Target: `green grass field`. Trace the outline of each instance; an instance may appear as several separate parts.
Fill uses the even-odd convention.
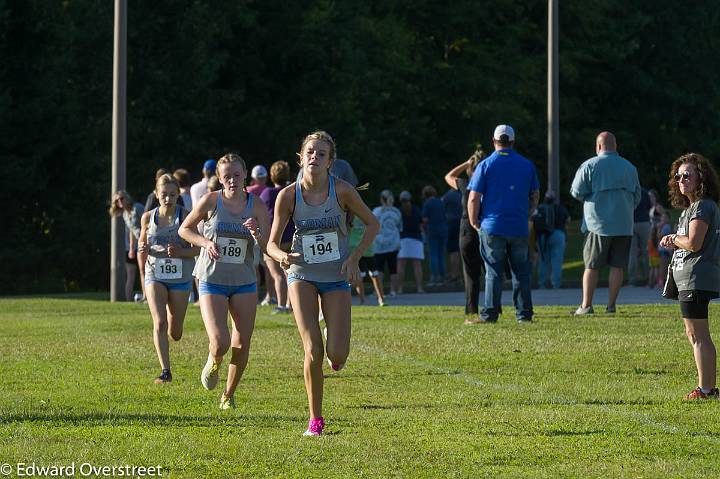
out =
[[[238,408],[232,412],[217,409],[220,390],[206,392],[197,380],[207,353],[207,342],[197,308],[191,307],[182,341],[171,345],[174,382],[161,387],[151,383],[159,371],[152,343],[150,316],[143,305],[75,298],[0,299],[0,350],[3,359],[0,380],[0,463],[50,465],[90,462],[96,466],[162,466],[163,477],[573,477],[716,477],[720,468],[720,402],[684,403],[679,399],[694,386],[695,369],[675,306],[621,306],[619,315],[577,319],[569,316],[570,307],[539,307],[535,325],[518,325],[507,312],[498,324],[464,327],[461,307],[359,307],[354,309],[352,351],[346,370],[326,374],[326,435],[320,438],[301,438],[307,419],[300,341],[290,316],[271,316],[267,307],[259,311],[249,365],[236,395]]]

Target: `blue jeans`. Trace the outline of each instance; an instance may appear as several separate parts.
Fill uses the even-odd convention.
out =
[[[513,300],[515,306],[517,319],[532,319],[533,311],[531,295],[528,237],[511,237],[491,236],[481,229],[479,233],[480,243],[480,254],[484,261],[486,270],[485,279],[484,307],[481,313],[482,318],[489,321],[496,321],[501,311],[502,286],[506,260],[509,259],[512,274]]]
[[[448,239],[447,234],[443,235],[428,235],[428,243],[430,266],[431,278],[437,280],[442,279],[445,274],[445,257]]]
[[[538,248],[540,253],[539,270],[539,280],[541,288],[545,287],[548,276],[548,270],[552,269],[551,278],[552,288],[557,289],[561,287],[562,269],[566,244],[565,234],[562,230],[556,229],[548,236],[541,235],[538,239]]]

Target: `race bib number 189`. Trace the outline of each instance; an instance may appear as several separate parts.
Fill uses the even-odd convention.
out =
[[[217,260],[218,262],[238,264],[244,263],[247,250],[247,240],[242,238],[238,238],[218,237],[216,242],[220,251],[220,256]]]
[[[303,235],[302,238],[303,253],[305,262],[309,264],[322,263],[340,259],[340,255],[337,232],[331,232],[322,234],[310,235]]]
[[[158,258],[155,263],[155,276],[161,280],[170,280],[182,278],[182,259],[178,258]]]

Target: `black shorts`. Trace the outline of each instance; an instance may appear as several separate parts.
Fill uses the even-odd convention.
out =
[[[136,254],[135,252],[136,256],[135,258],[130,258],[129,256],[129,252],[126,251],[126,263],[129,264],[133,264],[137,265],[137,251]]]
[[[376,253],[374,257],[376,270],[380,272],[384,272],[385,264],[388,264],[389,274],[397,274],[397,261],[398,251],[392,251],[394,252],[382,253]]]
[[[708,307],[711,300],[719,297],[718,293],[709,291],[699,290],[689,290],[685,291],[679,291],[679,298],[682,317],[686,319],[708,319]]]
[[[373,276],[376,269],[375,266],[374,256],[362,256],[359,261],[359,268],[362,279],[368,275]]]

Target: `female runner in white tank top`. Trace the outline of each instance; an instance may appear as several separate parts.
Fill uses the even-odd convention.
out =
[[[220,409],[229,409],[235,406],[233,394],[248,362],[250,342],[256,317],[257,291],[254,261],[254,242],[258,242],[262,251],[266,249],[269,224],[267,209],[261,200],[245,190],[247,171],[245,164],[240,156],[232,153],[224,156],[217,163],[217,176],[224,189],[204,195],[190,213],[180,228],[180,235],[189,242],[202,248],[193,274],[198,278],[201,313],[209,340],[209,356],[201,374],[201,383],[208,390],[216,388],[219,378],[219,367],[226,352],[232,348],[226,386],[220,400]],[[228,330],[227,321],[228,311],[232,319],[232,333]],[[198,233],[197,226],[200,221],[204,221],[203,234]]]
[[[322,415],[323,383],[323,357],[325,351],[332,370],[338,371],[343,367],[349,354],[351,327],[351,298],[349,284],[359,279],[359,259],[372,242],[379,229],[378,221],[353,187],[349,183],[333,177],[329,172],[335,157],[335,143],[326,132],[318,131],[307,136],[303,141],[299,155],[303,176],[282,190],[277,197],[268,252],[288,272],[289,294],[296,322],[304,347],[304,375],[310,415],[309,425],[305,435],[320,436],[325,425]],[[355,251],[348,251],[348,212],[357,216],[368,226]],[[282,234],[290,217],[294,220],[296,229],[290,254],[280,250]],[[318,322],[319,307],[318,296],[327,327],[327,344],[323,349],[323,338]]]
[[[183,207],[176,205],[180,192],[179,184],[172,176],[165,174],[156,181],[155,194],[160,204],[157,208],[144,213],[141,219],[141,230],[139,238],[138,252],[147,257],[145,267],[145,291],[154,326],[153,337],[155,347],[161,368],[161,374],[155,380],[155,384],[164,384],[172,380],[170,365],[168,334],[174,341],[179,341],[183,333],[183,326],[192,285],[192,272],[194,264],[194,258],[199,252],[199,248],[190,246],[178,236],[179,226],[188,213]]]

